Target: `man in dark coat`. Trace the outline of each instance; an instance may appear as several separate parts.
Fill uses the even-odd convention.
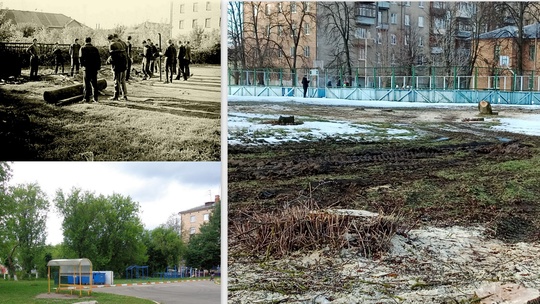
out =
[[[185,50],[186,48],[184,59],[184,80],[187,80],[191,76],[190,71],[189,64],[190,64],[192,59],[191,54],[191,48],[190,43],[188,40],[186,43]]]
[[[57,75],[59,66],[63,67],[62,68],[62,74],[64,74],[64,60],[61,49],[58,42],[56,42],[53,50],[53,54],[55,59],[55,75],[56,73]]]
[[[127,89],[126,85],[125,80],[127,65],[127,55],[126,44],[116,37],[109,35],[108,37],[109,43],[110,41],[109,52],[110,56],[108,62],[111,63],[114,76],[114,85],[115,91],[114,96],[109,100],[118,101],[120,96],[120,91],[122,91],[122,99],[128,101],[127,94]]]
[[[71,69],[70,73],[72,77],[74,74],[74,69],[77,74],[79,73],[80,63],[79,59],[80,47],[81,47],[79,43],[78,44],[78,39],[75,39],[73,44],[70,47],[69,52],[71,59]]]
[[[131,74],[131,68],[133,60],[132,45],[131,41],[132,37],[128,35],[127,40],[127,51],[128,61],[126,73],[126,80],[127,82],[130,78]]]
[[[309,82],[311,82],[307,79],[307,75],[304,75],[301,82],[302,82],[303,90],[303,95],[305,99],[306,97],[306,95],[308,90]]]
[[[79,56],[83,74],[83,79],[84,83],[83,87],[84,101],[88,103],[93,95],[92,102],[98,102],[98,97],[97,74],[101,67],[101,58],[99,52],[97,48],[91,44],[91,38],[87,37],[85,40],[85,45],[81,47]]]
[[[166,57],[165,61],[166,79],[165,83],[172,83],[173,75],[175,69],[177,57],[177,52],[173,42],[169,38],[168,42],[168,46],[164,54],[165,58]]]
[[[32,45],[29,46],[26,51],[30,56],[30,79],[37,79],[38,75],[39,59],[39,49],[37,43],[37,39],[34,38],[33,41]]]
[[[184,45],[183,46],[182,41],[179,41],[178,60],[178,64],[179,66],[177,74],[176,80],[180,80],[180,77],[184,74],[185,70],[185,65],[184,58],[186,53],[186,49]]]

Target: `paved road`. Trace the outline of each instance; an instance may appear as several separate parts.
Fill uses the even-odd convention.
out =
[[[137,297],[152,300],[164,304],[180,304],[184,303],[195,304],[219,304],[221,299],[220,292],[221,286],[209,281],[196,281],[194,282],[186,282],[162,284],[150,285],[142,285],[119,287],[109,287],[94,289],[94,292],[107,293]]]

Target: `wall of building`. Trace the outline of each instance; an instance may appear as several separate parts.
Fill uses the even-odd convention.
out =
[[[180,35],[187,36],[192,32],[195,27],[202,29],[206,32],[210,32],[213,30],[220,30],[221,14],[221,2],[217,0],[203,1],[189,0],[187,1],[174,1],[172,7],[172,12],[171,16],[172,24],[172,36],[175,40]]]

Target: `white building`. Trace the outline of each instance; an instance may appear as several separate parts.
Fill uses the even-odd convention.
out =
[[[204,0],[189,0],[185,1],[174,1],[171,6],[172,34],[173,39],[181,35],[187,36],[192,32],[194,28],[204,29],[205,32],[211,32],[214,30],[220,30],[221,16],[221,2],[218,0],[212,0],[208,1]]]

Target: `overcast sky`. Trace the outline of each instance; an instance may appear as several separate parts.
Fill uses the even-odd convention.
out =
[[[138,24],[147,21],[168,23],[170,16],[170,6],[171,0],[153,0],[149,1],[133,0],[93,0],[89,1],[67,0],[0,0],[0,3],[3,3],[2,8],[7,8],[16,10],[37,11],[51,13],[60,13],[72,18],[92,28],[96,28],[96,24],[100,24],[101,29],[109,29],[114,28],[117,24],[128,26]]]
[[[67,193],[74,187],[99,194],[108,195],[115,193],[130,197],[140,204],[141,212],[140,216],[146,229],[152,229],[164,223],[171,214],[192,208],[214,200],[215,195],[221,195],[221,163],[216,162],[68,162],[11,162],[12,176],[9,184],[13,185],[29,183],[37,183],[46,194],[52,206],[56,191],[60,189]],[[61,220],[52,207],[47,220],[47,244],[57,244],[62,242]]]

